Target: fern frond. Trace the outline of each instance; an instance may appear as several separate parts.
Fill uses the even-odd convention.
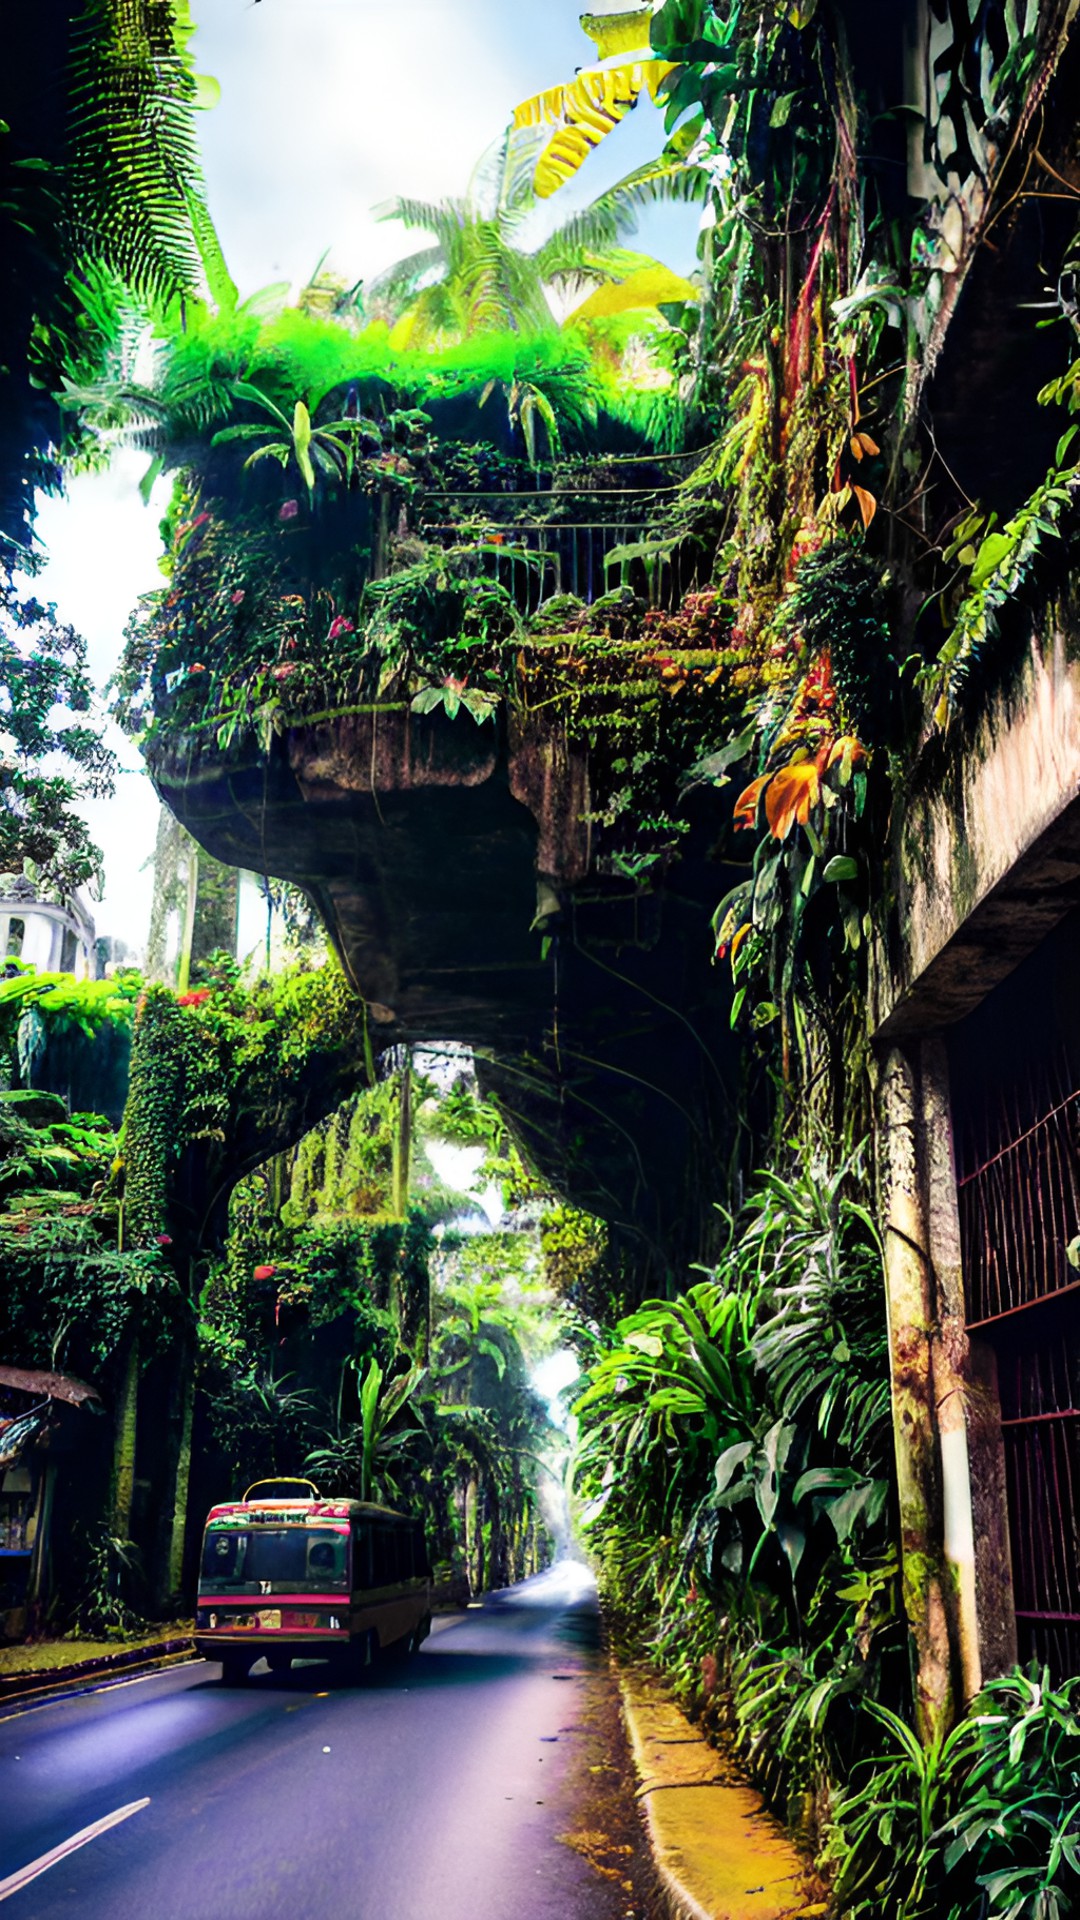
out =
[[[200,296],[209,277],[226,303],[231,288],[206,204],[193,119],[198,92],[171,0],[88,0],[72,31],[68,177],[69,220],[75,257],[103,261],[132,292],[160,310],[185,297]]]

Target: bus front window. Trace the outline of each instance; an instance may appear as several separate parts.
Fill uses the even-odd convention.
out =
[[[199,1591],[218,1592],[241,1590],[264,1591],[268,1583],[271,1589],[301,1591],[348,1588],[348,1533],[300,1527],[260,1528],[209,1528],[205,1538]]]

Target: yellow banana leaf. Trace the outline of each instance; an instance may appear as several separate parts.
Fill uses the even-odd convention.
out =
[[[539,157],[533,181],[538,198],[548,198],[575,173],[591,150],[617,125],[646,89],[655,102],[674,63],[649,58],[645,49],[640,49],[643,57],[613,65],[583,69],[572,81],[550,88],[518,105],[511,122],[515,130],[548,123],[557,129]]]
[[[603,61],[617,55],[632,53],[640,55],[640,50],[649,48],[652,6],[645,5],[610,14],[585,14],[581,16],[581,25],[585,33],[595,43],[597,61]]]
[[[700,295],[689,281],[661,264],[632,272],[620,283],[605,284],[594,290],[571,314],[571,321],[606,317],[638,309],[655,308],[662,304],[698,300]]]

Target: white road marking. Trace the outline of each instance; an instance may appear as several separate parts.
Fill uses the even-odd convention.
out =
[[[31,1882],[41,1874],[87,1844],[150,1804],[150,1798],[146,1797],[120,1808],[81,1830],[70,1838],[7,1878],[0,1882],[0,1901],[5,1900]]]

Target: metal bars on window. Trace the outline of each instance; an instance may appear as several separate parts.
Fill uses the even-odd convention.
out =
[[[1002,1112],[986,1118],[997,1148],[957,1180],[969,1332],[989,1340],[996,1354],[1000,1396],[1018,1640],[1022,1657],[1043,1660],[1058,1674],[1080,1672],[1080,1279],[1067,1254],[1080,1226],[1080,1093],[1053,1100],[1048,1087],[1040,1103],[1027,1102],[1027,1114],[1044,1110],[1026,1125],[1018,1112],[1010,1128]]]

